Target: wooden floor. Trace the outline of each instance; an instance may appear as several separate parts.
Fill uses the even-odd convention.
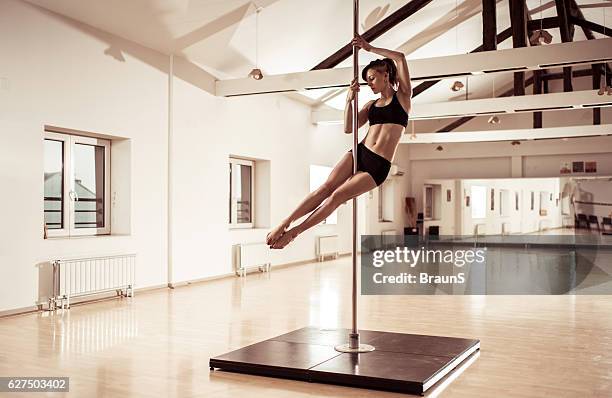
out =
[[[208,366],[208,358],[308,325],[323,327],[350,327],[350,257],[343,257],[337,260],[274,270],[269,274],[253,274],[241,279],[229,278],[175,289],[142,293],[133,299],[113,300],[78,306],[64,312],[21,315],[0,320],[0,376],[69,376],[72,397],[323,397],[391,397],[399,394],[211,371]],[[479,357],[445,388],[436,390],[429,396],[457,397],[612,397],[612,296],[367,296],[360,299],[359,326],[366,329],[472,338],[480,338],[482,347]]]

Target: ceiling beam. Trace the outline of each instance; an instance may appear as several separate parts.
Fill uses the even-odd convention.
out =
[[[498,73],[560,67],[569,65],[588,64],[612,60],[612,38],[534,47],[528,47],[495,51],[495,57],[485,52],[412,60],[408,61],[412,81],[422,81],[435,80],[488,73]],[[216,96],[230,96],[299,91],[318,88],[347,87],[353,76],[352,68],[335,68],[329,69],[278,75],[269,75],[261,80],[246,78],[216,81]]]
[[[482,10],[483,32],[483,51],[491,51],[497,49],[497,42],[496,38],[497,34],[496,13],[496,0],[482,0]]]
[[[366,41],[371,42],[398,24],[417,12],[433,0],[412,0],[362,34],[362,36]],[[350,42],[344,46],[333,54],[312,68],[311,70],[317,70],[333,68],[348,58],[352,55],[352,47]]]
[[[442,80],[433,80],[431,81],[427,81],[419,84],[413,88],[413,98],[417,96],[428,89],[441,81]],[[507,28],[498,35],[496,37],[496,44],[499,44],[511,37],[511,29]],[[483,51],[483,46],[481,45],[470,52],[470,54],[479,52]]]
[[[569,2],[565,0],[555,0],[555,4],[559,21],[559,26],[562,42],[565,43],[573,41],[574,28],[570,21],[570,17]],[[564,92],[572,91],[572,79],[571,67],[563,67],[564,75]]]
[[[513,43],[513,48],[521,48],[527,46],[527,36],[526,9],[525,0],[517,0],[515,1],[509,1],[509,5],[511,24]],[[520,96],[525,94],[525,75],[523,71],[514,73],[514,96]]]
[[[557,17],[547,17],[542,19],[530,20],[527,21],[528,28],[530,31],[542,29],[550,29],[559,28],[559,21]]]
[[[595,89],[599,89],[601,82],[601,74],[603,73],[606,79],[604,85],[612,84],[612,72],[609,67],[608,62],[604,64],[592,64],[592,87]],[[576,2],[576,0],[570,0],[570,8],[572,11],[572,17],[574,20],[585,21],[582,11]],[[596,125],[601,124],[601,108],[593,108],[593,124]],[[595,36],[592,30],[585,26],[577,25],[582,27],[583,32],[588,40],[594,40]]]
[[[603,69],[600,64],[593,64],[592,67],[592,89],[599,90],[601,82],[601,70]],[[597,125],[601,124],[601,108],[593,108],[593,125]]]
[[[533,94],[535,95],[542,94],[542,70],[535,70],[533,73]],[[533,112],[533,128],[542,128],[542,112]]]
[[[543,85],[542,78],[541,80],[542,75],[549,72],[545,69],[540,70],[533,71],[532,77],[533,87],[532,94],[542,94]],[[543,29],[543,22],[538,28],[533,28],[531,23],[531,15],[527,10],[526,14],[527,22],[527,37],[530,41],[535,29]],[[542,112],[533,112],[533,128],[543,128],[543,116]]]
[[[449,132],[454,130],[464,124],[475,118],[477,116],[464,116],[438,130],[437,132]],[[508,90],[507,90],[497,97],[506,97],[514,95],[514,87]],[[533,84],[534,80],[534,76],[532,76],[525,80],[525,86],[527,87]],[[542,113],[540,112],[533,112],[536,113]]]
[[[471,116],[494,115],[514,113],[523,113],[539,111],[551,111],[599,107],[612,106],[612,100],[607,96],[597,96],[597,90],[585,90],[581,91],[531,95],[476,99],[460,101],[450,101],[421,104],[417,103],[413,104],[410,119],[415,120],[450,118],[465,116]],[[316,124],[343,123],[343,110],[313,110],[312,115],[312,122]]]
[[[563,79],[564,75],[563,73],[548,73],[544,70],[536,70],[532,76],[525,80],[525,86],[527,87],[535,83],[536,78],[535,76],[537,72],[541,72],[540,81],[542,89],[547,85],[549,80]],[[464,116],[438,130],[438,132],[450,132],[473,119],[476,116]],[[591,76],[593,70],[589,69],[572,70],[573,77],[582,77]],[[541,126],[542,114],[541,110],[534,112],[534,128],[538,128],[537,125]],[[509,96],[513,94],[513,89],[510,89],[501,94],[499,97]],[[543,93],[549,93],[546,88]],[[599,110],[599,108],[594,108],[594,111]],[[536,93],[535,86],[534,87],[534,95]]]
[[[612,124],[594,126],[590,125],[580,126],[543,128],[533,129],[491,130],[480,131],[433,133],[421,133],[412,138],[408,134],[404,134],[400,140],[401,144],[435,144],[448,143],[471,142],[512,141],[526,140],[547,139],[569,138],[593,136],[612,135]]]
[[[592,69],[578,69],[572,71],[572,77],[575,78],[591,76],[592,74]],[[543,74],[542,79],[545,80],[552,80],[563,79],[564,77],[564,73],[557,73],[549,72],[551,73],[547,73]]]
[[[587,29],[607,36],[612,38],[612,31],[611,29],[593,22],[587,20],[583,18],[575,17],[571,19],[572,23],[577,25],[584,29]]]

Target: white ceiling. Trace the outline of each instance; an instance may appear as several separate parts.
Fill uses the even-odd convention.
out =
[[[256,40],[258,51],[258,66],[267,74],[278,74],[308,70],[350,41],[352,33],[352,1],[343,0],[146,0],[28,0],[28,2],[102,30],[168,54],[172,53],[184,56],[221,79],[243,77],[254,67]],[[430,4],[376,40],[374,45],[401,50],[410,58],[421,58],[469,52],[482,43],[481,0],[433,0]],[[363,31],[406,4],[407,0],[360,0],[360,18]],[[612,9],[603,6],[612,6],[609,0],[577,0],[586,18],[600,24],[612,25]],[[465,98],[466,92],[454,93],[449,90],[452,80],[432,87],[417,98],[421,103]],[[469,97],[474,98],[492,95],[492,82],[485,76],[469,81]],[[543,9],[530,15],[533,19],[557,15],[553,1],[527,0],[528,10]],[[508,0],[497,0],[497,29],[499,33],[510,26]],[[342,108],[344,104],[344,92],[325,102],[329,106]],[[510,74],[504,79],[497,78],[496,91],[501,91],[513,79]],[[308,94],[313,99],[334,94],[328,90]],[[585,40],[582,30],[577,27],[574,40]],[[362,52],[361,63],[367,63],[373,55]],[[513,46],[510,38],[498,47],[507,48]],[[257,31],[255,27],[257,7],[261,7]],[[554,42],[560,42],[558,30],[553,28]],[[348,66],[349,60],[339,66]]]

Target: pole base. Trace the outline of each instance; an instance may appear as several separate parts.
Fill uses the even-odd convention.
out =
[[[336,351],[344,353],[364,353],[371,352],[375,350],[375,347],[371,345],[365,344],[360,344],[355,348],[351,348],[349,343],[345,344],[344,344],[333,347]]]

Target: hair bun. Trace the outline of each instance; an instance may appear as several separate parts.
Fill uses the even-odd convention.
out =
[[[387,72],[389,75],[389,81],[393,86],[397,84],[397,68],[394,61],[388,57],[383,59],[376,59],[372,61],[363,69],[362,74],[362,79],[367,82],[367,71],[372,68],[376,69],[378,71],[383,72]]]

